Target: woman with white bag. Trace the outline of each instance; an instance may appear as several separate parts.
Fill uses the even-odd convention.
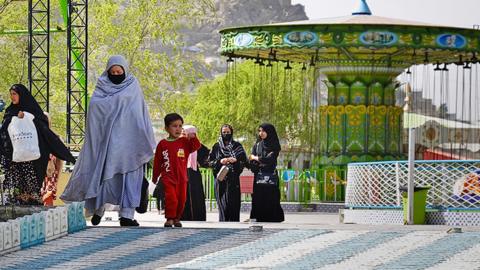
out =
[[[9,202],[14,204],[33,205],[43,204],[40,196],[40,192],[45,175],[50,154],[53,154],[59,158],[73,163],[75,160],[69,151],[60,139],[49,129],[48,120],[46,116],[34,98],[25,86],[21,84],[15,84],[10,88],[11,105],[6,109],[0,132],[0,163],[4,170],[5,174],[5,187],[9,190],[15,192]]]

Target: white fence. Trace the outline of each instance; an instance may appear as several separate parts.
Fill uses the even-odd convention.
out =
[[[431,208],[456,210],[480,210],[480,160],[469,160],[465,161],[415,161],[414,180],[415,186],[430,186],[427,199],[427,207]],[[351,208],[397,208],[402,206],[402,199],[399,187],[407,185],[408,165],[406,161],[354,163],[348,165],[347,183],[345,205]]]

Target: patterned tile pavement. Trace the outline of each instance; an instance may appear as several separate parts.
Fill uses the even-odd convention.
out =
[[[266,228],[258,233],[247,228],[168,228],[148,227],[132,228],[110,227],[89,227],[88,229],[44,244],[0,256],[0,269],[198,269],[434,269],[480,269],[480,231],[468,231],[463,233],[449,234],[442,230],[425,230],[401,229],[379,230],[350,227],[345,229],[277,228]]]

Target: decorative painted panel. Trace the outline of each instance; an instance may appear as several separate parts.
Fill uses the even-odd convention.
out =
[[[368,153],[382,153],[385,151],[386,131],[386,116],[387,110],[386,106],[368,106],[367,110],[368,120]]]
[[[347,105],[349,101],[349,86],[346,84],[342,82],[338,82],[336,85],[336,105]]]
[[[360,35],[360,40],[359,40],[362,44],[369,45],[378,45],[383,46],[395,44],[398,40],[398,36],[394,33],[387,31],[366,31]]]
[[[343,143],[345,134],[344,129],[344,106],[328,106],[327,112],[328,114],[328,121],[329,125],[328,136],[328,152],[342,152],[343,148]]]
[[[383,87],[381,83],[377,82],[375,83],[373,83],[369,88],[369,105],[382,105],[383,103]]]
[[[317,34],[309,31],[293,31],[286,34],[285,33],[284,41],[286,44],[299,46],[310,45],[314,44],[318,42],[318,38]]]
[[[392,153],[399,154],[401,151],[401,134],[402,130],[401,125],[401,120],[403,116],[403,112],[402,108],[392,106],[387,109],[388,128],[387,130],[388,134],[387,145],[387,152]]]
[[[384,88],[384,101],[383,105],[390,106],[394,106],[395,104],[395,90],[394,85],[391,84]]]
[[[319,124],[320,132],[319,137],[320,143],[319,141],[320,152],[325,154],[328,150],[328,122],[328,115],[327,110],[328,106],[321,106],[319,109]]]
[[[335,84],[334,86],[331,82],[327,81],[326,83],[328,90],[328,105],[336,105],[336,97]]]
[[[437,45],[441,47],[452,48],[459,49],[465,47],[467,43],[467,40],[462,35],[450,33],[446,33],[444,34],[438,35],[436,39]]]
[[[346,149],[348,153],[362,153],[366,150],[365,147],[365,133],[366,111],[366,106],[362,105],[358,106],[347,105],[345,108],[346,120]]]
[[[357,81],[358,82],[353,83],[350,88],[350,104],[355,105],[366,105],[367,87],[366,85],[361,82]]]

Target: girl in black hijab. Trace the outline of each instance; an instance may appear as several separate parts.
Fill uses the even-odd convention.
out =
[[[215,192],[219,213],[219,221],[239,221],[240,219],[241,196],[240,189],[240,175],[242,172],[247,159],[243,146],[238,142],[233,140],[233,129],[231,125],[226,124],[221,127],[220,136],[217,143],[215,143],[209,157],[210,164],[213,169],[215,179]],[[229,167],[229,172],[222,182],[217,179],[218,173],[223,166]]]
[[[42,204],[40,196],[40,192],[45,175],[50,154],[52,154],[61,159],[73,163],[75,160],[67,148],[54,132],[49,129],[48,119],[37,102],[25,86],[21,84],[14,84],[10,89],[11,104],[6,109],[0,131],[0,162],[5,171],[5,184],[6,188],[17,192],[11,200],[11,203],[22,204]],[[41,156],[37,160],[26,162],[12,162],[13,147],[8,132],[8,127],[13,117],[24,118],[24,112],[28,112],[35,116],[33,121],[37,131]]]
[[[258,137],[257,141],[253,147],[252,152],[249,158],[250,162],[250,168],[254,174],[254,182],[252,198],[252,206],[250,219],[254,219],[259,222],[280,222],[284,221],[284,213],[280,203],[279,177],[276,169],[278,156],[281,148],[277,133],[274,126],[267,123],[265,123],[259,126],[258,133]]]

